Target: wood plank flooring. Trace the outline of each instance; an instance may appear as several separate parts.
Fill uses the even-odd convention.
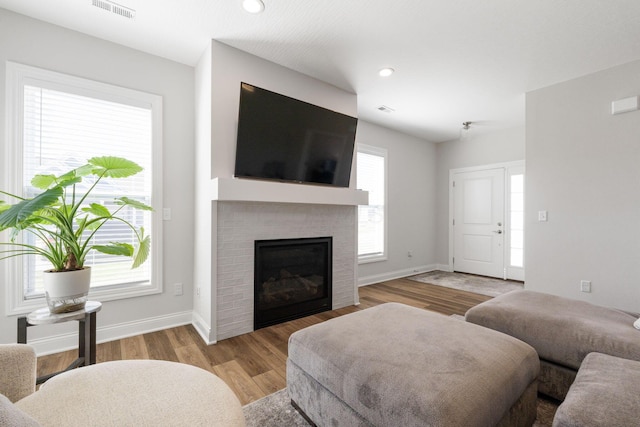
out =
[[[398,279],[359,288],[360,304],[318,314],[262,329],[243,335],[224,340],[207,347],[191,325],[183,326],[104,343],[97,345],[96,354],[97,363],[116,360],[135,359],[155,359],[181,362],[197,366],[214,373],[225,381],[236,394],[243,405],[259,399],[287,386],[285,373],[288,337],[295,331],[326,320],[387,302],[398,302],[448,315],[455,314],[463,315],[468,309],[492,297],[417,282],[406,279]],[[78,351],[74,350],[38,358],[38,375],[58,371],[69,365],[77,356]]]

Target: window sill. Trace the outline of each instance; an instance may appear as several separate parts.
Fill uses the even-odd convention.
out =
[[[388,257],[384,254],[380,254],[382,255],[363,256],[358,258],[358,264],[365,264],[384,261],[387,261]]]

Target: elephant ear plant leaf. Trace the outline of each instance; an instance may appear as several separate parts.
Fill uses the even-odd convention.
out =
[[[114,200],[112,209],[100,203],[89,203],[88,198],[92,192],[103,178],[127,178],[142,171],[142,167],[131,161],[123,158],[106,156],[90,158],[85,165],[58,176],[50,174],[35,175],[30,184],[43,192],[31,198],[25,198],[0,190],[0,195],[9,196],[16,204],[0,200],[0,231],[10,229],[11,233],[9,242],[0,242],[0,259],[23,255],[37,255],[45,257],[52,265],[52,271],[66,271],[83,269],[88,252],[95,250],[106,254],[130,257],[133,261],[132,268],[136,268],[145,262],[150,252],[150,236],[145,236],[143,227],[137,227],[118,214],[127,206],[134,209],[152,211],[151,207],[139,201],[124,197],[119,197]],[[112,221],[124,224],[131,230],[135,240],[133,245],[127,242],[110,242],[106,245],[93,243],[93,238],[100,228],[108,222]],[[41,245],[18,242],[17,238],[22,231],[31,233]],[[87,190],[82,192],[76,187],[87,177],[92,177]]]

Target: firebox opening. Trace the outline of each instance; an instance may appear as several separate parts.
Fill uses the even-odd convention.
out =
[[[265,240],[255,241],[254,300],[254,329],[257,329],[329,310],[332,306],[332,237]]]

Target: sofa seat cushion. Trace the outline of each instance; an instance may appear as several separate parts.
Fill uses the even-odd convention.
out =
[[[361,417],[373,425],[415,426],[420,425],[496,425],[526,390],[535,382],[539,372],[539,361],[533,347],[506,335],[435,313],[397,303],[388,303],[311,326],[292,334],[289,341],[289,363],[294,365],[347,405]]]
[[[577,426],[586,427],[632,426],[640,424],[640,362],[597,353],[590,353],[584,360],[564,402],[560,405],[554,418],[553,427],[573,427]]]
[[[588,353],[598,352],[629,359],[640,360],[640,332],[633,327],[634,316],[622,311],[594,305],[589,303],[547,294],[523,290],[517,290],[499,296],[471,308],[465,315],[467,321],[496,330],[517,338],[529,344],[536,349],[540,358],[577,370]]]
[[[43,426],[155,426],[166,425],[238,427],[245,425],[240,402],[228,386],[218,377],[209,372],[191,365],[157,360],[129,360],[101,363],[75,369],[56,376],[44,383],[38,391],[17,402],[16,406],[38,421]]]

